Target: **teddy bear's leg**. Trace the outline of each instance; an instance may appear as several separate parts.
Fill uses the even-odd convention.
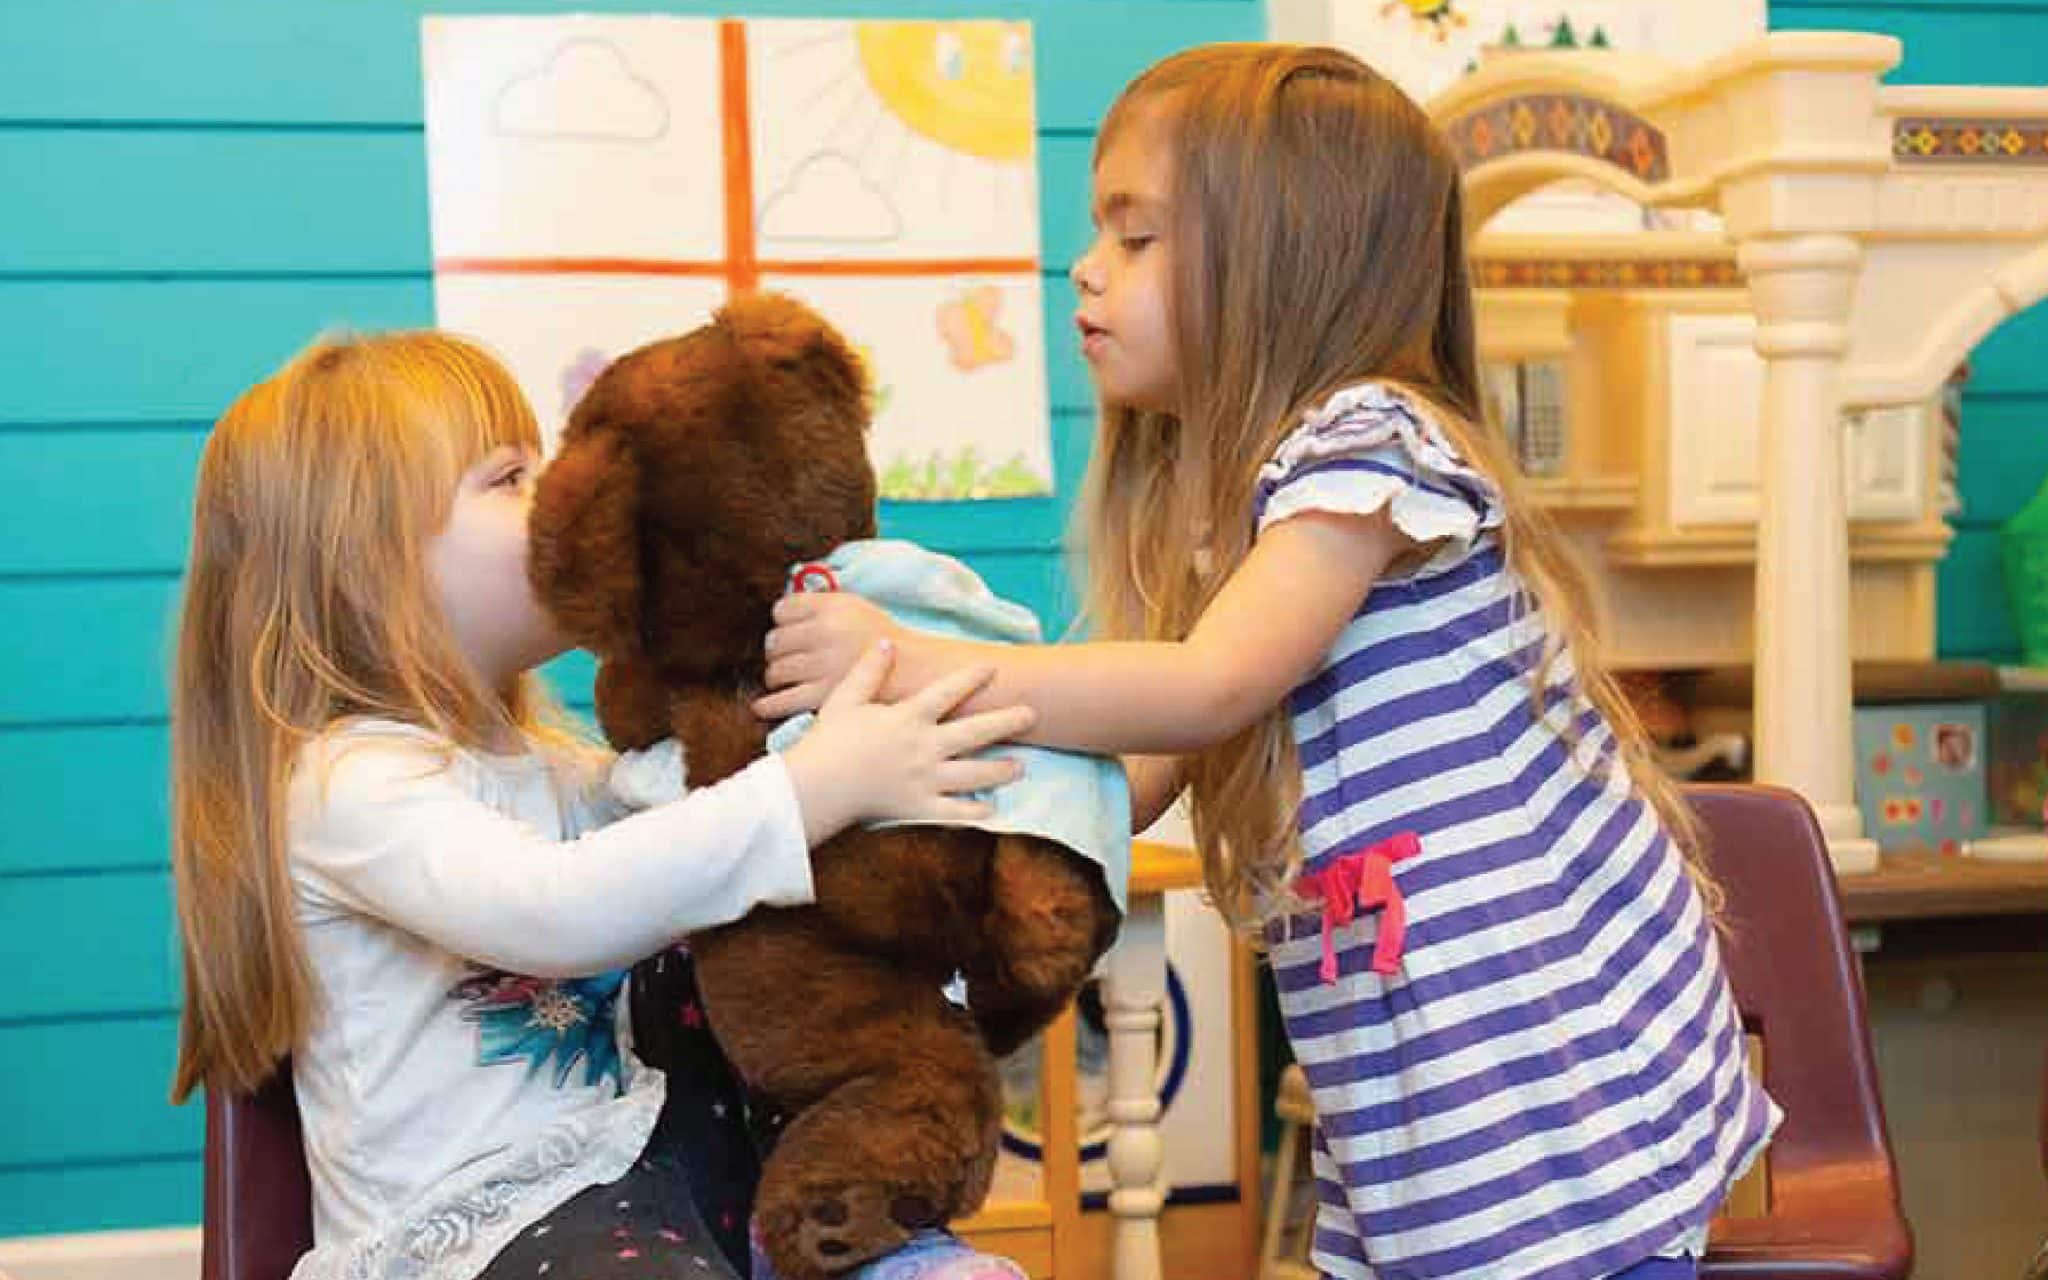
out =
[[[998,1147],[1001,1100],[995,1074],[972,1027],[963,1016],[913,1030],[899,1025],[883,1048],[887,1061],[849,1080],[788,1124],[767,1162],[755,1207],[762,1241],[779,1275],[791,1280],[818,1280],[847,1271],[900,1247],[921,1229],[935,1227],[973,1211],[987,1195]]]
[[[821,1280],[889,1252],[924,1227],[942,1224],[975,1208],[987,1192],[998,1141],[1000,1093],[993,1066],[972,1021],[940,992],[947,974],[929,966],[913,966],[839,943],[814,908],[755,912],[742,925],[698,935],[692,943],[712,1027],[748,1084],[791,1118],[765,1163],[754,1214],[762,1245],[784,1280]]]
[[[967,971],[969,1003],[992,1055],[1008,1056],[1051,1021],[1072,999],[1114,937],[1119,918],[1095,867],[1050,843],[1025,837],[1005,837],[998,842],[991,870],[991,905],[981,930],[986,950]]]

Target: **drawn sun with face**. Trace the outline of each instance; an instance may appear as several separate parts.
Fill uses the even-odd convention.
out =
[[[855,30],[863,73],[875,93],[906,125],[943,146],[992,161],[1021,162],[1030,156],[1033,138],[1030,28],[1016,23],[863,22]]]
[[[871,21],[794,24],[764,48],[764,71],[779,84],[798,86],[774,136],[761,140],[773,152],[771,182],[785,188],[802,187],[804,238],[891,241],[906,227],[978,216],[987,211],[1035,205],[1033,69],[1030,26],[1022,22],[975,21]]]

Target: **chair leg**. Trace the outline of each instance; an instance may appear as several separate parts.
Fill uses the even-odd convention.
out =
[[[1298,1152],[1303,1136],[1298,1127],[1290,1122],[1283,1121],[1271,1182],[1266,1197],[1266,1218],[1259,1258],[1259,1275],[1265,1277],[1280,1254],[1280,1247],[1293,1198],[1292,1191]]]
[[[1312,1198],[1309,1220],[1302,1228],[1295,1257],[1282,1257],[1293,1200],[1293,1189],[1302,1150],[1312,1139],[1315,1117],[1306,1077],[1298,1064],[1289,1064],[1281,1073],[1273,1109],[1282,1127],[1271,1184],[1266,1197],[1267,1212],[1259,1261],[1258,1280],[1316,1280],[1316,1271],[1306,1263],[1313,1242],[1315,1214]]]

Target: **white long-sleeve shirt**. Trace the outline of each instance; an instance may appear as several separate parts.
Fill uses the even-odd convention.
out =
[[[333,732],[307,747],[292,777],[286,828],[298,920],[321,1000],[313,1028],[293,1065],[313,1190],[316,1249],[298,1264],[294,1280],[376,1280],[387,1277],[469,1280],[516,1233],[580,1189],[622,1176],[643,1148],[660,1107],[664,1081],[622,1049],[621,969],[693,931],[737,920],[756,905],[800,905],[814,897],[801,815],[784,766],[770,756],[722,783],[633,814],[605,787],[603,761],[562,753],[496,756],[460,751],[418,728],[375,721]]]

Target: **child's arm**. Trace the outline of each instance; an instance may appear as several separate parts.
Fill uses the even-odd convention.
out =
[[[938,638],[897,626],[862,601],[837,594],[794,594],[779,603],[769,651],[768,685],[775,691],[755,705],[763,716],[778,717],[817,705],[876,632],[894,640],[901,650],[895,678],[885,696],[965,665],[993,665],[997,674],[969,708],[1026,704],[1038,712],[1038,728],[1024,740],[1044,745],[1108,753],[1177,754],[1200,750],[1230,737],[1270,710],[1316,669],[1387,564],[1413,545],[1382,510],[1366,517],[1308,511],[1268,527],[1183,642],[1096,642],[1054,646],[1002,646]]]
[[[424,745],[352,744],[334,759],[318,801],[294,794],[292,853],[295,873],[316,902],[378,919],[454,954],[507,971],[540,978],[581,976],[631,964],[688,932],[735,920],[756,905],[799,906],[813,896],[801,811],[781,761],[766,759],[729,780],[567,841],[557,841],[476,799]]]
[[[1123,760],[1129,787],[1132,833],[1141,832],[1153,825],[1171,806],[1185,785],[1184,767],[1181,757],[1132,755]]]
[[[377,918],[457,955],[530,977],[580,976],[630,964],[693,931],[735,921],[758,905],[794,906],[814,899],[807,849],[852,822],[872,817],[963,817],[986,811],[957,794],[1001,784],[1016,776],[1013,761],[956,759],[1016,734],[1030,715],[941,719],[986,679],[985,671],[939,682],[893,707],[870,702],[885,667],[871,658],[858,665],[807,737],[784,755],[764,758],[724,781],[568,841],[555,840],[483,803],[460,784],[429,741],[356,736],[309,755],[293,784],[291,822],[293,871],[319,902]]]

